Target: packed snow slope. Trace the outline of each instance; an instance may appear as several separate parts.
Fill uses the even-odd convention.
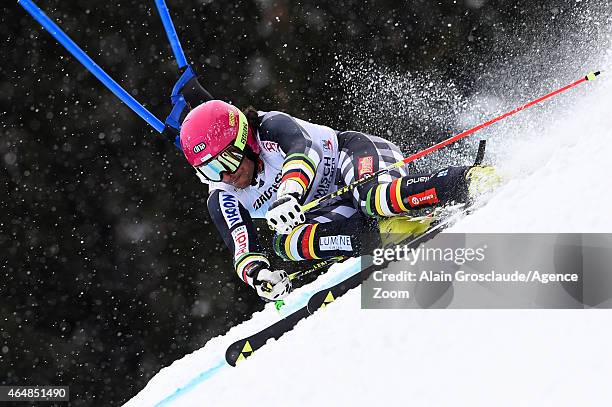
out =
[[[250,358],[233,369],[224,362],[225,348],[234,341],[254,332],[279,318],[278,313],[270,307],[198,350],[159,372],[127,406],[231,406],[254,405],[312,406],[316,405],[513,406],[522,405],[545,406],[612,405],[612,395],[609,388],[612,369],[610,310],[361,310],[359,289],[354,289],[322,311],[301,322],[288,334],[259,350]],[[604,72],[596,82],[588,82],[571,91],[568,102],[554,108],[547,122],[537,122],[537,131],[524,131],[538,115],[536,106],[529,115],[513,117],[501,134],[492,133],[489,154],[509,180],[488,204],[453,227],[451,231],[540,232],[612,232],[611,204],[612,200],[612,81]],[[292,293],[285,312],[331,280],[341,268],[355,267],[355,260],[335,267],[311,286]]]
[[[126,406],[371,406],[577,406],[612,405],[609,383],[612,377],[611,326],[612,310],[361,310],[359,289],[354,289],[256,353],[233,369],[224,360],[225,349],[233,342],[254,333],[303,305],[312,293],[333,283],[341,274],[356,270],[358,262],[353,259],[334,267],[311,285],[292,292],[280,314],[271,304],[244,323],[209,341],[204,347],[161,370]],[[448,230],[460,232],[612,232],[612,75],[611,16],[609,0],[576,3],[583,12],[570,24],[565,36],[541,30],[534,45],[526,45],[523,54],[500,59],[499,65],[487,64],[482,86],[468,99],[455,98],[458,107],[442,117],[455,123],[458,129],[468,128],[577,79],[594,69],[605,71],[595,82],[588,82],[471,136],[472,148],[480,137],[488,139],[487,160],[500,169],[507,181],[486,205]],[[459,147],[430,155],[427,160],[442,164],[468,164],[473,155],[457,153],[471,146]],[[409,94],[415,89],[433,89],[437,85],[417,86],[412,79],[401,82],[392,77],[389,83],[406,84],[406,94],[395,88],[385,99],[400,93],[405,100],[438,100],[436,94]],[[365,72],[364,79],[383,77],[377,73]],[[356,84],[355,89],[373,88]],[[444,93],[445,84],[437,84]],[[364,96],[374,98],[381,93]]]

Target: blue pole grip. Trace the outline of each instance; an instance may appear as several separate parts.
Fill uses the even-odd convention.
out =
[[[37,21],[61,44],[110,90],[122,101],[126,104],[157,131],[162,133],[164,129],[164,124],[136,100],[116,82],[101,68],[73,41],[39,8],[30,0],[18,0],[19,4]]]
[[[174,26],[167,7],[164,0],[155,0],[156,5],[162,21],[164,27],[169,41],[176,59],[178,67],[181,68],[185,67],[187,64],[186,58],[180,43]]]

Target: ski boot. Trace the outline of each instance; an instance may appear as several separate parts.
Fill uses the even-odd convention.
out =
[[[378,221],[382,245],[382,247],[386,247],[398,244],[412,236],[417,236],[422,234],[428,230],[431,224],[436,218],[432,213],[431,215],[413,217],[407,216],[396,216],[383,218]]]
[[[468,194],[470,199],[472,200],[484,194],[491,193],[494,189],[502,184],[503,180],[495,168],[491,166],[484,166],[478,165],[472,167],[467,171],[465,176],[468,186]]]

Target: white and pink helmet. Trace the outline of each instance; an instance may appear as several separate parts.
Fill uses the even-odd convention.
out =
[[[182,124],[180,132],[180,142],[184,154],[190,164],[200,170],[205,177],[212,181],[220,181],[223,172],[234,172],[241,161],[247,146],[255,153],[259,153],[259,147],[245,116],[239,109],[234,106],[219,100],[212,100],[198,106],[189,112]]]

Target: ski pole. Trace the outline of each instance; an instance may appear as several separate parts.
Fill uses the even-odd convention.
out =
[[[292,280],[300,278],[306,275],[338,262],[343,261],[349,257],[339,255],[328,259],[323,260],[312,267],[308,269],[299,271],[288,275],[289,279]],[[284,300],[275,300],[275,308],[278,310],[285,305]],[[267,289],[271,291],[272,287],[270,283],[266,283]]]
[[[340,262],[348,258],[348,257],[340,255],[338,256],[332,257],[328,259],[323,260],[317,263],[309,269],[297,271],[288,275],[289,280],[293,280],[298,279],[306,275],[330,265],[337,262]],[[272,290],[272,286],[270,283],[266,283],[267,289]]]
[[[599,71],[589,73],[584,77],[576,81],[540,97],[512,110],[447,139],[421,151],[407,157],[402,160],[388,166],[357,180],[352,183],[322,197],[303,205],[301,209],[305,212],[318,207],[321,203],[340,196],[369,181],[378,176],[388,172],[395,168],[399,168],[413,161],[459,140],[480,130],[501,120],[517,113],[529,107],[545,100],[587,81],[593,81],[601,73]]]
[[[348,258],[345,256],[336,256],[331,258],[323,260],[315,265],[309,269],[303,270],[298,271],[288,275],[289,279],[292,280],[301,278],[306,275],[331,265],[334,263],[343,261]]]
[[[156,130],[161,133],[164,131],[164,124],[135,99],[116,82],[99,66],[69,37],[35,4],[30,0],[18,0],[18,4],[20,5],[37,21],[87,69],[124,103]]]
[[[177,34],[170,15],[165,0],[155,0],[155,3],[161,18],[164,27],[169,41],[176,59],[177,64],[180,70],[181,69],[188,65],[187,64],[186,58],[182,48]]]

